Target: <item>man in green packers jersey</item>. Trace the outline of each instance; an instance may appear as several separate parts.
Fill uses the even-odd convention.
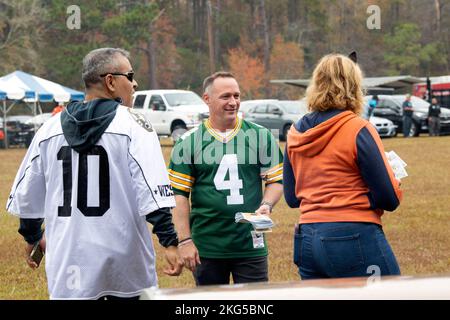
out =
[[[235,223],[235,212],[255,212],[269,215],[282,194],[282,154],[272,134],[265,128],[241,119],[237,115],[240,104],[240,93],[239,86],[233,75],[227,72],[218,72],[205,79],[203,87],[204,91],[203,98],[210,108],[210,118],[197,127],[189,131],[179,138],[173,149],[169,169],[169,175],[176,199],[176,207],[173,211],[174,222],[179,236],[179,251],[186,267],[193,272],[197,285],[228,284],[232,275],[234,283],[268,281],[267,243],[264,234],[255,232],[250,224]],[[264,193],[261,185],[265,181]],[[188,202],[191,195],[191,206]]]

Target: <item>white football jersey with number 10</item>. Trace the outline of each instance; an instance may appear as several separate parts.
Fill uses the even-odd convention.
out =
[[[137,296],[142,289],[157,285],[157,278],[155,270],[155,256],[151,236],[144,216],[159,208],[176,206],[157,136],[146,119],[128,107],[119,106],[114,118],[95,146],[85,153],[79,153],[69,147],[63,133],[59,115],[53,117],[39,129],[23,161],[15,179],[7,205],[7,210],[21,218],[45,218],[45,234],[47,243],[46,258],[46,268],[50,298],[57,299],[71,298],[95,299],[105,295],[124,297]]]

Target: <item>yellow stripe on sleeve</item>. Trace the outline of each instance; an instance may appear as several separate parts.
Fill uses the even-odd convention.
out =
[[[282,174],[279,175],[273,178],[266,180],[266,184],[270,184],[275,182],[283,180],[282,179]]]
[[[283,168],[281,167],[276,170],[272,172],[266,174],[267,179],[268,178],[271,178],[278,175],[283,172]]]
[[[180,179],[186,179],[192,183],[195,181],[195,178],[185,174],[177,172],[171,169],[168,169],[169,175],[172,175]]]
[[[179,179],[175,177],[169,175],[169,177],[170,181],[186,187],[189,188],[191,188],[193,184],[191,182],[187,182],[186,180]]]
[[[192,186],[193,184],[194,183],[190,180],[184,178],[180,178],[179,176],[174,175],[170,173],[169,174],[169,179],[173,180],[180,183],[185,184],[188,186]]]
[[[186,187],[175,182],[171,181],[172,188],[180,190],[186,192],[190,193],[191,189],[190,187]]]

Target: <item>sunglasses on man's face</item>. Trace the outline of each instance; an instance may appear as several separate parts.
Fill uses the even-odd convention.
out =
[[[104,77],[108,75],[120,76],[124,76],[131,82],[133,82],[134,73],[135,72],[131,71],[127,73],[108,73],[100,75],[100,77]]]

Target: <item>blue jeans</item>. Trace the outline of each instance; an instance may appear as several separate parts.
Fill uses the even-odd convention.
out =
[[[373,275],[376,269],[379,275],[400,275],[400,270],[395,257],[381,227],[376,224],[368,223],[338,222],[336,223],[322,223],[302,224],[296,230],[294,242],[294,262],[299,268],[299,273],[302,279],[334,278],[347,277],[367,277]]]
[[[412,118],[407,116],[403,116],[403,133],[404,137],[408,137],[410,134],[410,132],[412,124]]]

